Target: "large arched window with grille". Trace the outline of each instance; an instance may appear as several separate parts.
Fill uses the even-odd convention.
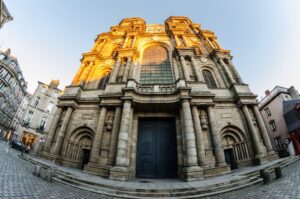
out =
[[[167,49],[161,46],[152,46],[144,50],[141,69],[140,78],[140,83],[143,84],[168,84],[173,82],[173,78],[172,73],[171,66],[169,58]]]
[[[211,72],[212,71],[207,70],[203,70],[202,72],[204,79],[207,84],[208,88],[217,88],[217,85],[213,76]]]

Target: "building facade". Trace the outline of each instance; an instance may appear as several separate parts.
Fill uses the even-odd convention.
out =
[[[22,119],[22,123],[23,124],[19,125],[18,131],[20,135],[20,141],[29,146],[34,146],[34,150],[37,151],[39,148],[39,144],[45,140],[48,132],[55,113],[57,108],[56,106],[59,97],[61,96],[62,92],[59,88],[58,90],[59,80],[52,80],[49,85],[38,81],[38,86],[33,94],[30,98],[28,105],[23,115]]]
[[[80,168],[85,172],[120,180],[128,180],[136,177],[149,178],[181,178],[188,181],[226,173],[233,169],[248,165],[258,164],[276,158],[256,102],[256,97],[242,79],[231,61],[230,51],[221,48],[213,32],[201,29],[199,24],[195,24],[186,17],[169,17],[163,25],[146,24],[142,18],[125,18],[108,32],[99,34],[90,52],[83,54],[80,67],[75,76],[71,85],[67,86],[58,104],[58,109],[52,123],[44,150],[40,155],[63,165]]]
[[[269,91],[268,89],[265,93],[267,95],[260,101],[258,105],[268,132],[270,138],[274,149],[278,152],[279,156],[282,157],[288,156],[292,152],[288,152],[289,150],[289,143],[290,137],[286,122],[285,121],[284,116],[286,105],[285,107],[285,102],[289,102],[291,101],[300,99],[297,90],[292,86],[289,88],[282,87],[277,85],[273,90]]]
[[[13,18],[9,12],[3,0],[0,0],[0,29],[2,28],[4,24],[8,22],[13,20]]]
[[[18,108],[14,118],[13,119],[11,126],[11,128],[16,129],[14,132],[14,135],[12,139],[14,139],[19,140],[20,136],[20,132],[19,134],[18,129],[22,123],[24,115],[30,100],[31,94],[28,93],[23,99],[20,104]]]
[[[17,59],[10,54],[10,48],[5,51],[0,51],[0,136],[8,139],[12,139],[15,131],[15,126],[12,125],[13,119],[23,99],[27,94],[27,86],[18,63]]]

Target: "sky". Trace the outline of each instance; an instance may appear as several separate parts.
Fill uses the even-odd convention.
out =
[[[162,24],[170,16],[187,16],[195,23],[201,24],[201,28],[215,32],[222,47],[231,50],[233,61],[243,80],[250,85],[250,89],[261,98],[267,89],[272,89],[277,85],[288,87],[293,85],[300,91],[300,0],[213,0],[126,0],[103,1],[97,0],[42,0],[28,0],[24,1],[16,0],[5,0],[6,5],[14,20],[4,25],[0,32],[0,50],[10,48],[13,56],[17,57],[18,61],[28,85],[29,92],[33,93],[39,82],[50,83],[51,79],[59,79],[61,89],[70,84],[79,67],[82,54],[90,51],[98,34],[109,31],[111,26],[117,25],[123,18],[134,17],[140,17],[146,20],[147,24]]]

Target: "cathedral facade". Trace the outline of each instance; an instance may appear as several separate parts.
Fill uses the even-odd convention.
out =
[[[66,166],[80,168],[85,172],[117,180],[128,180],[134,178],[181,178],[189,181],[222,174],[241,167],[263,163],[276,158],[264,123],[257,106],[256,96],[243,81],[231,60],[230,51],[222,48],[213,32],[201,29],[200,25],[194,23],[186,17],[174,16],[167,19],[164,25],[148,24],[141,18],[125,18],[116,26],[111,27],[110,31],[98,35],[90,52],[83,54],[81,65],[76,74],[71,85],[67,86],[58,104],[58,108],[54,118],[41,156]]]

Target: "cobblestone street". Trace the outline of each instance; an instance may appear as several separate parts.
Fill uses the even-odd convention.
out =
[[[103,195],[93,193],[55,182],[48,182],[32,175],[33,166],[17,157],[21,153],[13,149],[8,150],[7,143],[0,141],[0,166],[1,170],[0,181],[0,198],[35,198],[39,199],[48,198],[73,198],[71,199],[80,198],[113,198]],[[261,184],[240,190],[228,193],[219,196],[209,197],[212,199],[254,199],[254,198],[261,199],[261,198],[300,199],[300,161],[299,161],[283,169],[283,173],[284,177],[278,180],[274,181],[270,184],[266,185]]]

